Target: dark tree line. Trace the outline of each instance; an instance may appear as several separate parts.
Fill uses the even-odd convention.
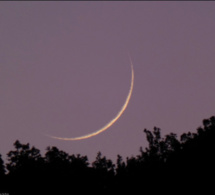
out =
[[[73,194],[81,193],[107,194],[131,192],[136,194],[159,193],[174,194],[178,192],[185,193],[189,192],[191,193],[202,192],[207,194],[207,190],[214,193],[215,171],[215,117],[210,117],[212,118],[203,120],[203,127],[199,127],[196,133],[183,133],[178,140],[176,134],[171,133],[163,137],[161,135],[161,130],[155,126],[153,131],[144,129],[149,146],[144,149],[140,147],[140,154],[135,157],[126,158],[125,162],[119,154],[117,157],[116,165],[99,152],[93,164],[89,164],[87,156],[77,155],[70,155],[56,147],[47,147],[45,156],[41,156],[40,152],[37,148],[32,147],[28,144],[22,144],[17,140],[14,144],[15,149],[7,154],[8,158],[8,162],[5,166],[0,154],[0,193],[9,193],[10,195],[23,194]]]

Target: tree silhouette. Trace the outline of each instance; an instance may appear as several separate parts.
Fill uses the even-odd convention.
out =
[[[215,144],[214,140],[215,136],[215,117],[211,117],[210,119],[203,119],[203,128],[201,127],[197,128],[197,133],[193,133],[187,132],[189,133],[181,135],[181,150],[174,153],[169,160],[168,164],[173,165],[178,167],[177,173],[179,177],[183,177],[183,182],[184,186],[187,185],[191,192],[193,190],[192,185],[195,185],[196,192],[204,189],[204,193],[208,189],[212,189],[212,182],[211,178],[215,176]]]
[[[3,162],[2,158],[0,153],[0,178],[2,178],[5,174],[6,170],[5,172],[4,160]]]
[[[7,192],[8,187],[7,184],[8,182],[5,174],[6,172],[3,160],[2,161],[1,153],[0,155],[0,193],[3,192]]]
[[[123,173],[125,172],[126,165],[124,161],[123,160],[122,156],[118,155],[117,156],[117,160],[116,169],[116,173],[118,176],[122,174],[123,177]]]
[[[80,154],[74,155],[70,155],[65,152],[60,150],[56,147],[48,147],[45,156],[45,169],[44,174],[43,172],[45,178],[50,181],[49,185],[47,185],[49,189],[52,189],[54,184],[54,186],[58,186],[54,191],[54,193],[58,192],[59,193],[66,193],[69,186],[69,188],[73,187],[73,189],[79,189],[80,192],[86,192],[84,191],[91,188],[91,182],[93,178],[90,178],[92,175],[88,166],[89,165],[87,156],[81,156]],[[82,188],[84,184],[86,188]]]
[[[119,154],[117,157],[116,165],[109,159],[103,156],[101,152],[98,152],[95,160],[91,165],[88,161],[87,156],[75,155],[70,155],[54,146],[52,147],[47,147],[44,157],[42,157],[38,149],[27,144],[22,144],[17,140],[14,144],[15,150],[10,151],[7,155],[8,157],[8,163],[6,164],[7,174],[5,174],[5,167],[0,154],[0,190],[10,194],[65,194],[70,190],[72,193],[78,190],[81,193],[110,193],[128,193],[129,191],[134,194],[141,192],[150,193],[168,193],[170,189],[174,189],[171,194],[178,192],[195,193],[204,190],[205,194],[207,190],[214,191],[213,184],[213,178],[215,174],[215,116],[203,120],[203,127],[199,127],[196,133],[183,133],[178,141],[177,134],[171,133],[162,137],[160,128],[154,127],[153,131],[144,129],[149,146],[144,149],[140,147],[140,154],[136,156],[127,157],[125,162]]]
[[[60,150],[56,147],[47,147],[47,151],[44,158],[45,162],[46,170],[47,174],[52,175],[65,174],[67,171],[69,167],[70,163],[69,159],[69,155],[65,152]]]
[[[87,156],[81,156],[80,154],[74,155],[74,154],[69,157],[70,159],[72,169],[77,170],[83,170],[87,169],[89,165],[88,158]]]
[[[18,140],[14,143],[15,149],[16,150],[12,151],[11,151],[7,154],[8,158],[7,169],[9,171],[7,179],[9,181],[7,185],[9,186],[13,186],[13,188],[9,187],[8,188],[10,194],[25,194],[29,193],[27,189],[28,189],[27,186],[30,188],[34,189],[35,194],[36,192],[39,193],[37,190],[39,190],[36,184],[39,177],[40,179],[42,171],[41,167],[43,167],[43,158],[42,158],[39,150],[34,147],[30,147],[29,143],[25,144],[21,144]]]
[[[98,152],[97,155],[96,159],[92,164],[93,169],[94,167],[96,178],[97,178],[96,181],[98,185],[98,186],[102,192],[108,191],[109,190],[113,187],[114,177],[114,168],[115,166],[111,160],[106,158],[104,155],[103,157],[101,152]]]
[[[141,156],[139,156],[139,159],[144,161],[155,162],[162,162],[162,163],[166,162],[166,161],[171,153],[178,151],[180,148],[180,143],[177,139],[177,135],[172,133],[171,133],[163,138],[161,138],[161,133],[159,128],[155,127],[154,128],[153,132],[152,132],[148,130],[144,129],[145,134],[146,132],[146,137],[149,144],[149,147],[146,148],[145,151],[141,148],[140,147]]]
[[[41,162],[42,160],[42,158],[39,150],[34,147],[30,148],[29,144],[22,144],[17,140],[14,144],[16,150],[12,151],[11,151],[7,154],[9,163],[7,164],[7,168],[10,174],[19,174],[19,172],[22,172],[22,174],[28,174],[32,171],[36,171],[37,167],[37,163]]]
[[[103,157],[101,152],[98,152],[96,159],[93,163],[94,164],[92,164],[95,169],[101,170],[107,172],[114,172],[114,166],[115,166],[112,161],[108,159],[104,156]]]

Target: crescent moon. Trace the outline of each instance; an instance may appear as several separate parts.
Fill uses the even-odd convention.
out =
[[[69,138],[65,137],[59,137],[48,135],[47,136],[51,137],[51,138],[60,140],[69,141],[73,141],[87,139],[97,135],[103,132],[109,128],[119,119],[126,109],[128,105],[131,98],[132,93],[134,84],[134,75],[133,64],[131,59],[130,57],[131,73],[131,82],[129,92],[127,96],[124,104],[120,110],[114,118],[104,126],[98,130],[92,133],[87,134],[82,136]]]

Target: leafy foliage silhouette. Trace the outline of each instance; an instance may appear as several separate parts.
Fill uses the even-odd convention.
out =
[[[5,174],[5,170],[4,161],[3,161],[0,153],[0,177],[3,177]]]
[[[77,191],[80,193],[124,193],[133,192],[168,193],[182,192],[189,192],[193,193],[203,191],[205,194],[207,190],[214,191],[213,186],[213,178],[215,174],[215,118],[213,115],[211,118],[203,120],[203,127],[199,127],[196,133],[183,133],[178,140],[176,133],[170,133],[162,138],[160,129],[156,127],[152,131],[144,129],[149,146],[144,149],[141,146],[139,155],[130,157],[125,160],[119,155],[117,157],[116,165],[109,159],[108,159],[99,151],[93,164],[89,164],[87,156],[76,155],[72,155],[60,150],[56,147],[47,147],[44,158],[38,149],[34,147],[30,147],[29,143],[23,144],[17,140],[14,144],[15,150],[11,151],[7,154],[8,158],[8,162],[5,166],[0,154],[0,192],[6,192],[11,195],[16,194],[63,194],[71,191],[71,193]],[[174,189],[174,191],[169,190]]]

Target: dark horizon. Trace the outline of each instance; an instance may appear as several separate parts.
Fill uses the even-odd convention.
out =
[[[125,160],[119,154],[117,157],[117,162],[113,163],[111,159],[107,158],[99,151],[94,162],[90,164],[88,160],[87,156],[77,155],[70,155],[60,150],[56,147],[47,147],[45,156],[41,156],[40,152],[37,148],[33,147],[28,144],[22,144],[17,140],[14,144],[15,150],[9,151],[8,156],[9,162],[4,166],[0,156],[0,193],[14,195],[29,194],[29,188],[32,194],[45,193],[69,193],[71,187],[75,192],[78,188],[80,193],[115,193],[134,192],[157,193],[155,192],[170,194],[171,190],[177,188],[180,184],[180,189],[177,189],[178,192],[189,192],[194,193],[202,191],[206,193],[213,191],[213,177],[215,173],[215,144],[214,140],[215,136],[215,115],[207,119],[203,119],[203,127],[198,127],[195,133],[188,132],[182,134],[179,139],[176,134],[171,133],[162,137],[161,130],[156,126],[152,131],[144,129],[149,146],[144,149],[140,147],[139,155],[130,157]],[[5,167],[9,171],[5,174]]]

